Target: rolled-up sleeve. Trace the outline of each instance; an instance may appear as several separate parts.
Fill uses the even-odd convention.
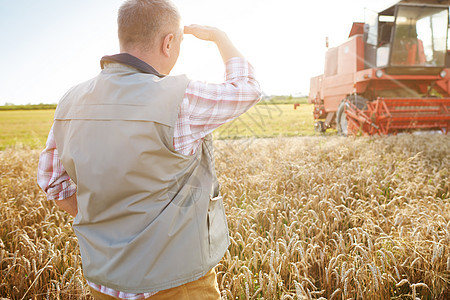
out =
[[[183,154],[192,154],[205,136],[220,126],[236,118],[244,113],[258,102],[261,98],[261,90],[258,81],[256,80],[253,66],[244,58],[235,57],[226,62],[226,66],[225,81],[220,84],[214,84],[197,81],[191,81],[188,86],[181,106],[177,124],[176,125],[174,139],[174,146],[176,150]]]
[[[212,84],[196,81],[191,81],[189,85],[186,93],[190,103],[189,108],[190,123],[191,127],[199,126],[203,129],[205,127],[211,130],[237,117],[245,112],[260,100],[261,93],[259,84],[255,79],[253,67],[244,58],[231,58],[226,65],[226,75],[225,82],[221,84]]]
[[[46,194],[48,200],[60,200],[65,199],[73,195],[76,191],[76,185],[70,178],[60,161],[53,132],[53,126],[52,126],[47,140],[46,147],[40,154],[38,167],[37,178],[38,184]]]

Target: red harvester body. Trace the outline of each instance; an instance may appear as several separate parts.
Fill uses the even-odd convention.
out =
[[[331,127],[337,127],[340,134],[386,134],[423,129],[438,130],[447,133],[450,127],[450,52],[448,40],[449,24],[449,0],[408,1],[404,0],[374,15],[364,23],[353,23],[348,41],[339,46],[327,50],[323,75],[311,78],[309,102],[314,104],[315,129],[322,132]]]

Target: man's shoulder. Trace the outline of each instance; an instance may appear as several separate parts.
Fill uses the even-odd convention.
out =
[[[69,101],[71,95],[81,90],[85,90],[90,87],[94,85],[98,75],[97,76],[84,81],[77,84],[71,87],[60,99],[58,103],[58,106]]]
[[[72,110],[75,104],[76,100],[79,96],[87,91],[91,90],[95,85],[96,80],[98,76],[97,76],[84,81],[77,84],[71,87],[60,99],[56,108],[54,119],[61,118],[61,117],[67,115],[68,112]]]
[[[185,74],[181,74],[179,75],[174,75],[166,76],[162,78],[160,78],[161,82],[165,82],[164,81],[168,84],[175,85],[186,85],[191,81]]]

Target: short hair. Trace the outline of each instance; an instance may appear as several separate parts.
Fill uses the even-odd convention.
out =
[[[152,46],[158,39],[171,32],[166,29],[173,30],[179,27],[181,18],[177,8],[172,3],[170,0],[126,0],[119,9],[117,21],[118,23],[118,37],[121,46],[136,46],[148,48]]]

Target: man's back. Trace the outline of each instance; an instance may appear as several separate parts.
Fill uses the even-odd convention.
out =
[[[198,279],[219,262],[228,246],[228,234],[225,218],[208,218],[208,216],[223,216],[223,205],[210,204],[210,200],[219,195],[211,194],[216,180],[209,151],[198,151],[194,156],[182,156],[174,151],[172,143],[177,111],[169,108],[178,107],[183,98],[188,81],[185,77],[159,77],[155,75],[141,73],[137,70],[122,64],[107,64],[99,76],[72,89],[61,101],[55,114],[54,134],[61,161],[70,177],[77,184],[78,212],[73,224],[80,246],[85,277],[91,282],[112,287],[121,291],[148,292],[163,290]],[[209,231],[222,233],[215,245],[209,235]]]

